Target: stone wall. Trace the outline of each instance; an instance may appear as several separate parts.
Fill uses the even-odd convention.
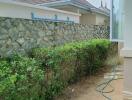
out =
[[[87,39],[98,38],[109,38],[109,30],[107,26],[91,26],[78,24],[68,23],[64,23],[48,22],[40,20],[30,20],[20,19],[4,18],[0,18],[0,56],[6,56],[10,55],[15,52],[24,53],[25,53],[29,51],[33,48],[38,47],[45,47],[52,46],[61,45],[68,42],[79,41]]]

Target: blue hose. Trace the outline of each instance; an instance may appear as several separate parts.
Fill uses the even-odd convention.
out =
[[[115,79],[116,73],[116,67],[118,66],[113,66],[112,71],[114,74],[113,76],[112,74],[112,78],[108,80],[106,80],[102,83],[98,85],[97,84],[96,91],[100,93],[102,93],[100,94],[108,100],[112,100],[112,98],[108,97],[106,94],[114,92],[115,88],[114,90],[114,87],[109,84],[114,80],[123,79],[121,78]],[[109,85],[112,89],[109,91],[104,91]],[[102,87],[103,87],[103,88],[102,89]]]

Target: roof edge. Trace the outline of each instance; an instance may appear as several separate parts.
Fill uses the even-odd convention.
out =
[[[47,3],[37,4],[41,6],[53,7],[57,6],[70,5],[78,7],[85,10],[90,11],[97,13],[102,14],[109,17],[111,15],[109,14],[108,13],[103,11],[98,11],[101,9],[94,7],[95,8],[90,8],[88,9],[87,7],[83,7],[77,4],[75,4],[72,2],[70,1],[72,0],[64,0],[66,1],[62,0],[64,1],[58,1]],[[92,10],[93,9],[95,10]]]
[[[0,3],[11,4],[23,6],[28,7],[39,9],[45,10],[58,12],[68,14],[79,16],[80,16],[82,15],[77,13],[65,11],[52,8],[46,7],[44,7],[36,5],[25,3],[18,2],[14,1],[6,0],[7,1],[0,0]]]
[[[60,1],[48,3],[39,4],[37,5],[41,6],[54,7],[52,6],[56,7],[54,6],[58,6],[62,5],[60,6],[66,5],[70,5],[78,7],[82,9],[84,9],[88,11],[91,11],[89,7],[89,9],[85,7],[83,7],[77,4],[72,3],[74,2],[69,2],[72,0],[69,0],[65,1]]]

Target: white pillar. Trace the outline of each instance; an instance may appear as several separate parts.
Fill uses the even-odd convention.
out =
[[[121,51],[121,54],[124,58],[124,90],[123,92],[125,100],[127,100],[128,98],[132,98],[132,0],[124,0],[124,26],[123,24],[124,28],[124,47]],[[130,99],[131,100],[132,100],[132,99]]]

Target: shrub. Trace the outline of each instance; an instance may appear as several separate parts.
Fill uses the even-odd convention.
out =
[[[76,81],[81,77],[89,74],[93,74],[103,66],[104,66],[104,61],[106,60],[110,43],[108,40],[94,39],[96,40],[85,41],[81,42],[77,42],[66,44],[65,45],[53,48],[37,48],[33,50],[32,54],[37,60],[41,62],[43,67],[47,70],[47,77],[51,77],[46,79],[49,80],[56,80],[58,81],[54,81],[59,85],[50,84],[50,87],[53,87],[47,90],[48,98],[50,93],[51,98],[52,97],[57,94],[61,92],[65,86]],[[54,91],[55,88],[57,88],[57,92],[56,90]],[[49,75],[48,73],[52,73],[52,76],[51,74]]]
[[[3,100],[36,100],[40,100],[40,98],[42,95],[41,91],[42,87],[41,83],[43,82],[44,76],[44,71],[42,70],[34,59],[26,57],[23,57],[19,55],[15,55],[10,61],[0,61],[0,80],[1,78],[0,85],[0,98]]]
[[[53,100],[55,96],[59,95],[64,89],[67,85],[77,81],[78,80],[83,76],[91,74],[93,74],[97,71],[102,67],[104,66],[104,61],[106,60],[108,52],[110,42],[107,40],[95,39],[95,40],[76,42],[67,44],[53,48],[39,48],[33,49],[32,54],[32,58],[28,57],[24,57],[19,55],[15,55],[13,56],[9,59],[4,60],[0,60],[0,99],[5,100]]]

